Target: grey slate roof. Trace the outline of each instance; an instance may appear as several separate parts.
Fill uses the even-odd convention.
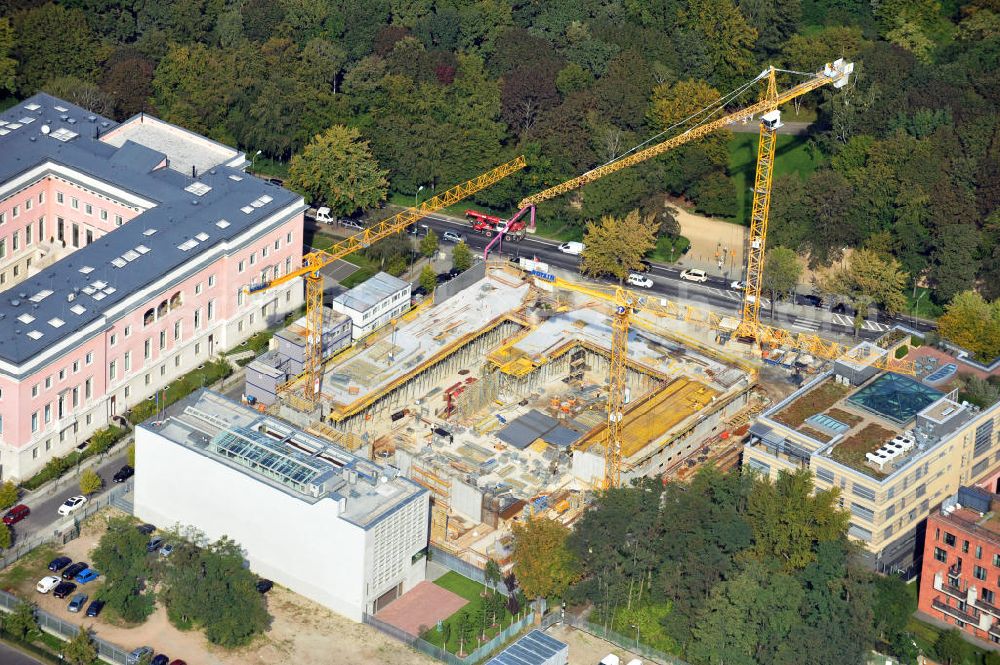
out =
[[[298,195],[222,164],[199,174],[197,179],[168,167],[151,170],[165,157],[162,153],[128,140],[119,148],[99,140],[96,136],[113,130],[117,123],[46,94],[39,94],[1,113],[0,138],[0,185],[47,162],[65,166],[152,202],[156,205],[124,225],[0,294],[0,359],[20,365],[96,320],[126,297],[223,242],[233,238],[290,204],[298,202],[298,211],[305,208]],[[149,250],[118,268],[110,262],[141,245]],[[177,247],[202,232],[209,238],[184,252]],[[196,180],[212,188],[202,196],[184,190]],[[91,295],[74,292],[96,282],[106,284]],[[62,129],[79,134],[65,142],[54,137]],[[36,319],[26,324],[17,319],[25,313]],[[261,204],[247,213],[240,210],[255,201]],[[65,324],[55,328],[47,322],[60,318]],[[55,218],[46,218],[47,230],[54,229]],[[230,225],[221,229],[216,223],[224,218]],[[87,275],[79,271],[85,266],[93,268]],[[43,124],[51,129],[48,135],[41,133]],[[75,314],[73,306],[81,306],[86,310]],[[67,222],[74,218],[67,205]],[[260,203],[261,196],[271,197],[271,201]],[[35,119],[26,125],[21,121],[26,117]],[[39,293],[53,292],[39,301]],[[28,334],[34,331],[42,334],[35,339]],[[153,236],[143,233],[155,228]]]
[[[497,435],[501,440],[519,449],[524,449],[538,438],[542,438],[549,432],[559,426],[559,421],[536,410],[530,410],[525,414],[509,422]]]
[[[363,312],[373,307],[386,298],[410,285],[409,283],[384,272],[380,272],[346,292],[339,295],[333,300],[353,310]]]

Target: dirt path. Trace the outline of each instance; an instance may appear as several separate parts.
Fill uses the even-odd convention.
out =
[[[744,261],[744,248],[747,228],[738,224],[703,216],[678,207],[677,218],[681,228],[681,234],[691,241],[691,249],[678,263],[678,265],[703,269],[714,275],[722,275],[736,280],[742,272]],[[721,260],[723,269],[718,268]]]

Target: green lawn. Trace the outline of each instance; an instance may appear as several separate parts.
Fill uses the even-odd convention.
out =
[[[54,545],[46,544],[37,548],[0,573],[0,588],[5,590],[18,588],[27,580],[37,580],[48,573],[46,567],[49,561],[57,556],[57,551]]]
[[[452,653],[458,653],[459,647],[459,641],[457,631],[457,618],[464,613],[476,617],[483,604],[483,598],[480,594],[484,591],[485,587],[479,583],[464,577],[453,571],[450,571],[434,582],[436,584],[466,599],[470,602],[441,624],[451,624],[451,634],[447,644],[443,644],[443,634],[433,627],[426,631],[421,637],[426,641],[436,646],[445,648]],[[512,617],[505,608],[502,617],[498,617],[498,623],[496,627],[487,626],[485,632],[487,641],[500,632],[502,626],[510,624]],[[477,628],[476,638],[464,644],[464,651],[468,653],[475,649],[479,644],[478,636],[482,634],[482,628]]]
[[[260,156],[254,157],[253,154],[256,150],[248,151],[248,158],[252,158],[252,172],[256,175],[264,177],[276,177],[283,180],[287,179],[289,174],[287,161],[278,161]]]
[[[916,298],[913,297],[913,289],[909,288],[905,290],[907,300],[907,304],[904,313],[907,315],[915,315],[918,317],[928,319],[935,319],[941,316],[944,312],[943,308],[930,300],[930,289],[919,287],[916,290]],[[914,307],[915,302],[917,306],[916,311]]]
[[[755,174],[758,137],[757,133],[735,133],[729,143],[729,162],[728,169],[733,179],[737,197],[737,220],[743,224],[749,224],[749,213],[752,200],[751,190]],[[776,159],[775,176],[794,173],[805,179],[820,166],[822,159],[818,154],[808,149],[807,137],[783,135],[779,134]]]

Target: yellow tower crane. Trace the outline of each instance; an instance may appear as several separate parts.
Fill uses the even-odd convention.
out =
[[[248,293],[255,293],[279,286],[301,277],[306,279],[306,326],[307,334],[303,375],[307,377],[304,396],[311,402],[315,402],[320,392],[322,361],[323,295],[323,279],[320,270],[338,260],[393,234],[400,232],[429,214],[453,204],[475,193],[524,168],[526,164],[524,157],[520,156],[513,160],[422,202],[419,206],[407,209],[361,232],[335,244],[327,250],[314,250],[304,255],[301,267],[274,279],[249,286],[244,290]]]

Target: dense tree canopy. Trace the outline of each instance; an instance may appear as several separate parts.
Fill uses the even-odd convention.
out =
[[[852,560],[853,547],[846,536],[849,515],[838,507],[838,490],[814,493],[808,470],[791,475],[781,472],[775,483],[743,473],[722,474],[710,468],[701,470],[689,485],[643,480],[630,487],[607,490],[579,521],[566,546],[581,564],[580,579],[565,593],[568,600],[593,604],[591,618],[628,635],[638,624],[642,642],[679,655],[694,665],[778,663],[782,665],[858,664],[864,661],[870,647],[899,654],[907,648],[906,617],[913,611],[911,598],[899,578],[882,578],[863,571]]]
[[[809,93],[784,110],[804,109],[811,123],[805,141],[819,169],[782,169],[780,159],[772,202],[772,243],[806,254],[813,265],[828,263],[878,237],[913,285],[931,286],[931,298],[943,305],[965,290],[978,289],[990,300],[1000,295],[1000,112],[1000,83],[994,73],[1000,64],[1000,14],[993,0],[920,1],[812,0],[558,0],[516,3],[509,0],[425,0],[283,0],[139,2],[129,0],[14,1],[0,21],[0,93],[27,96],[43,88],[120,120],[143,110],[282,163],[301,153],[310,140],[339,124],[357,131],[386,175],[390,194],[447,188],[518,154],[528,155],[529,168],[474,198],[504,214],[523,196],[615,159],[680,120],[735,91],[770,63],[793,71],[813,71],[838,56],[857,63],[851,85]],[[577,232],[606,215],[620,217],[657,195],[684,200],[706,214],[734,218],[740,210],[729,159],[732,139],[724,132],[596,182],[546,204],[540,214]],[[755,100],[753,87],[727,101],[730,109]],[[780,74],[782,88],[801,80],[796,74]]]

